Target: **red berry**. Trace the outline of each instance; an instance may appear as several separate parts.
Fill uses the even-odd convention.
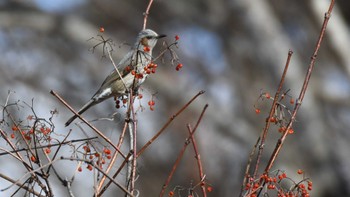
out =
[[[258,114],[260,114],[261,110],[257,108],[256,110],[255,108],[255,113]]]
[[[50,154],[51,153],[51,149],[50,148],[46,148],[45,150],[46,154]]]
[[[12,133],[10,136],[12,139],[15,138],[15,134]]]
[[[19,129],[14,125],[13,124],[12,129],[13,131],[17,131]]]
[[[32,162],[36,162],[36,158],[33,154],[30,159],[31,159]]]
[[[269,93],[265,93],[265,97],[268,99],[272,98],[271,97]]]
[[[176,70],[179,71],[183,66],[184,65],[180,63],[176,66]]]
[[[87,167],[88,170],[92,171],[93,167],[89,164]]]
[[[176,34],[175,39],[176,41],[180,39],[181,38],[177,35]]]
[[[303,174],[303,170],[299,169],[298,169],[297,173],[299,174]]]
[[[99,30],[99,32],[103,33],[105,31],[104,27],[100,27]]]
[[[78,168],[79,173],[80,172],[82,172],[82,167],[80,165]]]
[[[212,192],[213,190],[214,189],[210,186],[208,186],[207,189],[208,192]]]
[[[148,103],[149,106],[154,106],[155,104],[154,100],[150,100]]]
[[[150,47],[146,46],[145,45],[144,50],[145,52],[149,52],[150,51]]]
[[[290,104],[294,104],[294,99],[292,97],[290,100]]]
[[[104,148],[104,153],[108,155],[111,154],[111,150],[106,148],[105,150]]]

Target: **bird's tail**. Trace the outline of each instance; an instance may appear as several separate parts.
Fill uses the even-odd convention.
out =
[[[79,115],[80,115],[86,111],[88,109],[94,105],[98,103],[98,102],[95,101],[97,100],[92,99],[84,105],[78,112]],[[78,116],[76,115],[75,115],[71,117],[65,124],[66,127],[70,125]]]

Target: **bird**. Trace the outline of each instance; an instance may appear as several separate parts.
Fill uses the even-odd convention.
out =
[[[104,101],[109,98],[113,97],[117,98],[121,96],[127,95],[127,92],[131,87],[136,88],[140,86],[144,81],[148,75],[143,68],[148,65],[152,62],[152,51],[155,46],[160,38],[166,37],[166,35],[158,34],[154,31],[150,29],[144,29],[139,33],[135,43],[131,49],[120,61],[117,65],[118,72],[115,68],[108,76],[107,76],[100,87],[88,102],[79,109],[78,114],[80,115],[93,106]],[[78,116],[74,114],[65,124],[66,127],[70,125]]]

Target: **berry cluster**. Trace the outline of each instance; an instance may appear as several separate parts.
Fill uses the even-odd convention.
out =
[[[92,151],[89,145],[85,145],[82,147],[83,151],[81,153],[83,154],[83,158],[87,159],[91,162],[87,164],[86,168],[90,171],[94,170],[93,169],[93,164],[101,169],[102,169],[104,164],[106,164],[106,159],[111,159],[111,151],[109,148],[105,147],[104,147],[102,152],[95,149],[96,150]],[[80,172],[82,171],[82,167],[80,165],[77,170]]]
[[[305,178],[301,181],[297,183],[292,180],[293,179],[288,178],[286,173],[278,170],[277,174],[272,175],[270,174],[265,174],[261,175],[258,179],[254,180],[254,179],[250,177],[244,188],[247,192],[246,196],[255,197],[259,194],[263,194],[268,196],[276,192],[278,197],[295,197],[299,196],[304,197],[309,197],[310,195],[309,193],[312,189],[312,183],[309,179]],[[293,183],[292,187],[288,188],[284,188],[282,182],[284,180]],[[300,168],[296,173],[300,175],[304,173]],[[306,182],[307,188],[305,185]]]
[[[288,134],[293,134],[294,132],[295,131],[291,128],[286,131],[286,126],[289,121],[288,116],[287,118],[286,114],[290,114],[290,111],[287,106],[281,102],[287,97],[285,96],[290,96],[286,93],[283,93],[279,99],[274,115],[269,118],[266,120],[279,126],[279,127],[278,131],[281,133],[288,132]],[[271,100],[275,100],[274,99],[268,92],[265,92],[261,93],[257,101],[265,99]],[[256,105],[255,103],[254,108],[256,114],[260,114],[261,113],[261,109],[257,107],[256,108],[257,104]],[[290,98],[289,104],[294,105],[295,102],[293,98]]]

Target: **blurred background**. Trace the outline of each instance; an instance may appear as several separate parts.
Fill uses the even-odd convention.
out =
[[[176,34],[180,36],[179,47],[176,51],[184,67],[177,72],[167,56],[163,62],[158,62],[158,70],[142,86],[144,97],[140,103],[147,109],[138,113],[139,129],[139,147],[149,140],[176,111],[201,90],[207,91],[178,117],[158,140],[149,147],[139,162],[139,178],[136,184],[141,196],[157,196],[187,136],[186,123],[194,125],[204,105],[208,103],[209,107],[196,133],[206,177],[215,190],[208,196],[238,196],[249,154],[263,128],[271,102],[266,100],[258,103],[261,113],[257,115],[253,107],[262,91],[274,94],[284,67],[289,48],[294,51],[284,88],[295,99],[298,95],[330,0],[266,0],[262,1],[244,0],[193,0],[189,1],[167,0],[156,0],[152,6],[146,27],[169,36],[164,41],[172,43]],[[143,17],[148,1],[131,0],[127,1],[119,0],[1,0],[0,5],[0,104],[4,104],[10,90],[16,92],[10,96],[10,102],[19,100],[29,102],[34,98],[34,108],[39,117],[48,118],[51,110],[56,109],[60,112],[54,119],[57,133],[66,134],[71,127],[74,131],[72,138],[85,137],[76,126],[64,127],[64,122],[73,114],[48,92],[53,89],[76,109],[80,108],[94,94],[113,67],[108,58],[102,58],[103,53],[100,47],[93,52],[87,50],[97,43],[87,40],[97,35],[100,27],[105,27],[104,37],[112,39],[115,44],[113,57],[116,62],[130,49],[143,25]],[[295,172],[302,168],[314,183],[312,196],[350,196],[350,81],[350,35],[349,31],[350,17],[350,1],[340,0],[336,2],[305,98],[294,125],[295,134],[289,136],[273,168],[287,171],[288,176],[299,182],[303,177]],[[169,188],[181,187],[187,188],[199,181],[193,150],[189,147]],[[91,196],[93,191],[93,174],[85,170],[82,174],[78,174],[72,187],[76,196]],[[121,109],[119,121],[99,121],[93,123],[115,142],[118,138],[124,114]],[[112,99],[90,109],[84,116],[90,120],[116,113]],[[3,156],[0,160],[0,172],[19,179],[25,171],[22,166]],[[274,125],[268,136],[261,166],[266,163],[279,136],[278,127]],[[69,161],[56,163],[58,169],[64,176],[71,177],[75,166]],[[67,190],[53,177],[55,196],[68,196]],[[147,102],[155,92],[155,111],[148,110]],[[119,196],[120,190],[114,186],[105,196]],[[0,190],[6,187],[11,183],[0,179]],[[0,196],[9,196],[16,188],[1,192]],[[153,53],[157,54],[161,48],[160,42]],[[2,140],[1,146],[7,146]],[[287,100],[286,105],[292,107]],[[71,154],[67,148],[67,155]]]

